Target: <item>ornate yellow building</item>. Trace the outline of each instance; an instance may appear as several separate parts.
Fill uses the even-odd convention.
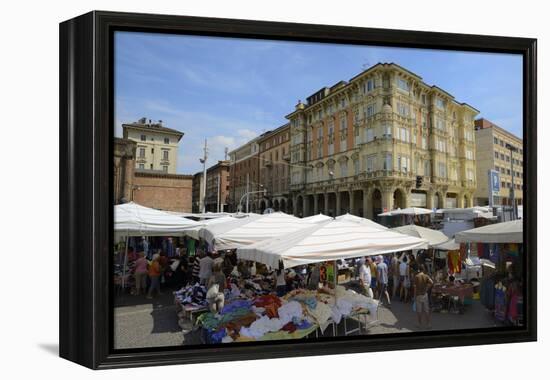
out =
[[[379,63],[364,71],[347,82],[342,81],[329,88],[325,87],[307,98],[307,103],[298,102],[294,112],[286,116],[290,122],[291,203],[295,215],[306,216],[321,212],[333,216],[349,212],[370,218],[383,211],[414,206],[432,208],[473,206],[473,196],[476,186],[475,144],[474,119],[479,111],[465,103],[458,103],[452,95],[435,86],[429,86],[417,75],[393,63]]]

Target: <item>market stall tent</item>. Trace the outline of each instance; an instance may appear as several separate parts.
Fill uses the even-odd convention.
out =
[[[399,209],[398,209],[378,214],[380,216],[387,216],[406,215],[410,215],[414,216],[419,215],[423,215],[432,214],[433,212],[432,210],[424,208],[414,207],[409,207],[411,208]]]
[[[515,220],[511,221],[493,224],[460,232],[455,235],[455,241],[459,243],[523,243],[523,220]]]
[[[301,265],[334,260],[376,255],[409,250],[427,248],[427,240],[401,234],[387,229],[383,230],[364,224],[340,220],[332,220],[305,228],[297,231],[248,246],[237,249],[238,258],[259,262],[278,269],[280,262],[285,269]]]
[[[446,235],[439,231],[411,224],[394,228],[391,230],[407,235],[417,237],[424,239],[428,241],[430,246],[434,246],[448,241],[448,237]]]
[[[200,237],[199,235],[201,229],[213,226],[217,224],[223,224],[230,223],[238,219],[231,216],[223,216],[221,217],[208,219],[201,221],[199,221],[197,226],[194,226],[184,231],[184,235],[188,236],[198,241]]]
[[[182,235],[185,230],[195,226],[201,225],[194,221],[162,211],[146,207],[133,202],[117,205],[116,204],[114,212],[114,229],[117,234],[121,236],[175,236]]]
[[[332,217],[319,213],[319,214],[303,218],[301,220],[305,222],[314,223],[316,223],[323,222],[334,219]]]
[[[215,228],[208,228],[200,230],[209,232],[204,234],[206,241],[213,245],[215,249],[221,250],[238,248],[253,244],[271,238],[286,235],[295,231],[309,227],[312,223],[305,222],[298,218],[281,212],[277,212],[254,217],[250,217],[248,222],[240,224],[234,222],[229,226],[221,227],[223,224],[212,226]]]
[[[433,246],[435,249],[443,251],[455,251],[460,249],[460,244],[456,242],[454,238],[443,243]]]
[[[335,219],[340,221],[344,221],[357,223],[366,225],[375,228],[383,230],[387,230],[387,227],[384,226],[373,221],[369,219],[360,217],[347,213],[346,214],[336,217]]]

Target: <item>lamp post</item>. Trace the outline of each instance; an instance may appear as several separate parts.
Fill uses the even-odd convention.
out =
[[[512,145],[507,143],[506,148],[510,150],[511,175],[511,186],[509,194],[510,196],[510,200],[512,207],[512,219],[515,220],[516,216],[515,191],[514,177],[515,178],[514,172],[514,168],[513,164],[514,160],[513,156],[513,152],[517,152],[517,148],[516,147]]]
[[[242,202],[246,196],[247,200],[246,207],[246,212],[248,213],[249,206],[248,201],[249,203],[249,196],[250,194],[263,193],[265,196],[266,192],[266,189],[262,189],[264,190],[246,192],[240,199],[238,205],[239,211],[242,211]],[[263,187],[263,185],[259,185],[262,187]]]

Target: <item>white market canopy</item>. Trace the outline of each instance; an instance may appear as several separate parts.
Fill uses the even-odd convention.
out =
[[[256,216],[250,216],[244,221],[232,222],[225,225],[219,224],[209,227],[201,229],[201,236],[209,243],[213,245],[215,249],[220,250],[233,249],[253,244],[268,239],[288,234],[310,226],[311,224],[296,217],[280,212],[277,212],[268,214]]]
[[[182,217],[188,218],[207,219],[215,219],[223,217],[232,216],[233,214],[225,212],[221,212],[217,213],[213,212],[199,213],[186,213],[172,212],[168,212],[168,213]]]
[[[238,219],[231,216],[223,216],[221,217],[208,219],[201,221],[199,221],[197,226],[194,226],[184,231],[184,234],[196,240],[199,240],[200,236],[199,237],[200,229],[213,226],[217,224],[221,224],[230,223]]]
[[[300,219],[304,222],[313,223],[319,223],[334,219],[331,217],[321,213],[319,214],[307,217]]]
[[[366,225],[376,229],[387,230],[387,227],[384,226],[373,221],[369,219],[360,217],[347,213],[346,214],[336,217],[335,219],[340,221],[344,221],[357,223]]]
[[[280,261],[287,268],[313,263],[382,254],[409,250],[427,248],[427,241],[417,238],[404,235],[387,229],[383,230],[364,224],[339,220],[332,220],[274,238],[260,242],[250,246],[237,249],[238,258],[262,263],[274,268],[278,268]]]
[[[430,246],[441,244],[449,240],[446,235],[439,231],[419,226],[412,224],[414,225],[408,225],[392,228],[392,230],[406,235],[417,237],[424,239],[428,241]]]
[[[454,238],[450,239],[444,243],[433,246],[434,249],[445,251],[452,251],[459,250],[460,248],[460,244],[456,242]]]
[[[455,241],[459,243],[523,243],[523,220],[515,220],[506,222],[498,223],[472,229],[460,232],[455,235]]]
[[[432,214],[433,212],[432,210],[424,208],[414,207],[409,207],[411,208],[399,209],[398,209],[378,214],[380,216],[386,216],[407,215],[423,215]]]
[[[185,230],[201,224],[194,221],[162,211],[151,208],[145,207],[133,202],[117,205],[116,204],[114,212],[114,228],[115,232],[129,236],[174,236],[181,235]]]

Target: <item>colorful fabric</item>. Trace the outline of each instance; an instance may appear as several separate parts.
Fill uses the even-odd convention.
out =
[[[246,308],[250,308],[252,304],[252,301],[246,300],[235,300],[229,304],[225,305],[220,314],[226,314],[231,312],[237,309]]]
[[[459,273],[461,272],[460,253],[459,251],[448,251],[448,262],[449,272],[452,273]]]
[[[270,318],[278,318],[278,309],[282,303],[280,298],[274,295],[266,295],[259,297],[254,300],[253,305],[257,307],[261,307],[265,308],[266,315]]]

